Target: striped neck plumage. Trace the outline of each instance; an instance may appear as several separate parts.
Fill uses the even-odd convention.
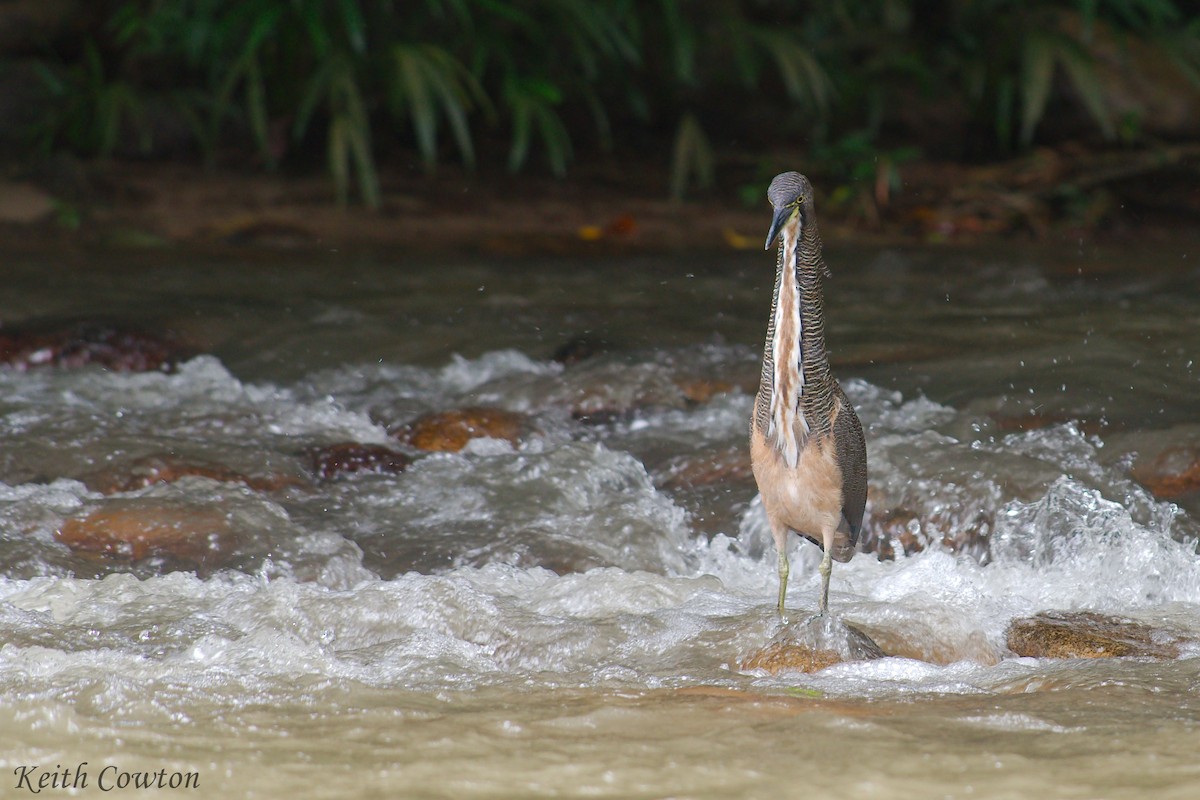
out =
[[[820,282],[824,271],[820,241],[813,224],[806,225],[803,214],[798,209],[780,231],[772,324],[767,345],[771,370],[771,387],[766,436],[782,455],[788,467],[795,467],[802,449],[812,431],[825,432],[829,430],[833,394],[825,346]]]

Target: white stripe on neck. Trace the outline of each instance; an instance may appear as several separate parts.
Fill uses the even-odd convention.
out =
[[[803,331],[803,322],[800,312],[800,300],[796,274],[796,253],[800,231],[799,214],[795,212],[781,231],[781,244],[783,255],[779,280],[779,295],[776,302],[772,350],[774,371],[769,423],[767,437],[783,455],[786,464],[792,468],[796,467],[802,442],[808,435],[809,426],[799,407],[799,400],[804,390],[804,376],[800,343]]]

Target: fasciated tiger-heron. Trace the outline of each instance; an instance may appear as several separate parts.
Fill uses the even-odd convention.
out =
[[[852,558],[862,525],[867,485],[866,451],[860,420],[831,372],[825,344],[822,283],[827,274],[813,203],[813,189],[807,177],[795,172],[784,172],[773,179],[766,194],[775,211],[765,246],[768,250],[778,238],[776,276],[771,315],[768,323],[760,384],[752,414],[750,443],[753,470],[778,554],[779,589],[778,608],[783,618],[789,568],[787,552],[788,532],[795,532],[820,546],[825,551],[819,568],[822,580],[819,601],[819,612],[826,613],[832,561],[846,562]]]

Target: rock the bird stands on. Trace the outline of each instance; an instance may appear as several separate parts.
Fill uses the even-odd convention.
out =
[[[772,179],[767,195],[775,211],[765,248],[778,237],[777,277],[766,339],[761,379],[752,416],[750,441],[753,470],[779,556],[779,613],[783,617],[788,574],[787,535],[790,530],[822,546],[820,612],[826,612],[832,560],[847,562],[852,558],[861,527],[866,495],[866,451],[861,425],[852,406],[831,374],[825,346],[821,282],[827,274],[813,204],[813,190],[806,176],[787,171]]]

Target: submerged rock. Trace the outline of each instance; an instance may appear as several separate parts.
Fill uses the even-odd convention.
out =
[[[95,365],[118,371],[139,372],[170,369],[194,354],[168,335],[157,334],[120,324],[98,320],[81,319],[60,321],[39,321],[16,326],[0,326],[0,363],[22,370],[45,366],[67,368]]]
[[[990,512],[982,509],[967,517],[969,510],[954,508],[924,514],[902,506],[897,507],[879,506],[870,501],[864,520],[861,541],[862,552],[874,552],[880,561],[894,560],[898,555],[909,556],[937,546],[953,554],[965,553],[983,564],[989,559],[991,535],[994,527],[994,520]],[[879,495],[869,491],[869,497],[874,501]]]
[[[748,450],[743,445],[732,448],[684,456],[674,459],[654,475],[657,487],[669,489],[686,489],[754,480]]]
[[[1200,491],[1200,445],[1178,445],[1164,448],[1152,458],[1137,460],[1132,469],[1132,477],[1158,498],[1170,500],[1177,499],[1191,493]]]
[[[840,662],[871,660],[885,657],[885,653],[865,633],[839,620],[831,613],[809,617],[799,622],[787,625],[764,647],[752,653],[739,664],[742,671],[761,670],[774,674],[786,670],[816,672]]]
[[[610,342],[601,338],[594,338],[582,335],[569,340],[555,350],[552,356],[552,360],[564,366],[569,367],[609,351],[613,348]]]
[[[745,382],[740,383],[719,378],[712,378],[692,376],[682,376],[676,379],[675,383],[688,403],[699,405],[707,403],[717,396],[737,392],[748,394],[752,394],[757,390],[757,386],[747,386]]]
[[[993,411],[988,414],[997,431],[1004,433],[1023,432],[1043,429],[1068,423],[1073,424],[1084,434],[1095,435],[1103,433],[1109,424],[1102,419],[1081,418],[1077,415],[1065,411],[1056,413],[1035,409],[1029,409],[1024,411]]]
[[[278,474],[263,476],[249,476],[220,464],[184,459],[171,454],[156,454],[135,459],[129,462],[112,465],[104,469],[81,477],[81,481],[90,489],[105,494],[134,491],[154,485],[172,483],[187,477],[199,477],[226,483],[239,483],[257,491],[274,491],[292,486],[301,485],[301,481],[293,476]]]
[[[353,442],[344,442],[311,448],[306,453],[310,467],[317,478],[323,481],[331,480],[341,475],[363,472],[394,474],[403,472],[411,464],[411,459],[402,453],[380,445],[372,445]]]
[[[420,450],[446,452],[458,452],[471,440],[477,438],[493,438],[505,440],[516,446],[527,428],[527,420],[523,415],[502,409],[489,407],[469,407],[429,414],[419,418],[396,433],[397,437]]]
[[[56,538],[74,551],[135,561],[156,557],[163,558],[186,565],[212,568],[220,565],[234,552],[236,542],[228,517],[216,509],[141,501],[137,503],[115,503],[91,512],[87,516],[68,518],[56,533]]]
[[[1159,630],[1140,622],[1088,612],[1055,612],[1051,611],[1015,620],[1009,626],[1006,633],[1007,647],[1018,656],[1041,658],[1105,658],[1130,656],[1168,659],[1179,657],[1179,645],[1184,639],[1175,633]]]

